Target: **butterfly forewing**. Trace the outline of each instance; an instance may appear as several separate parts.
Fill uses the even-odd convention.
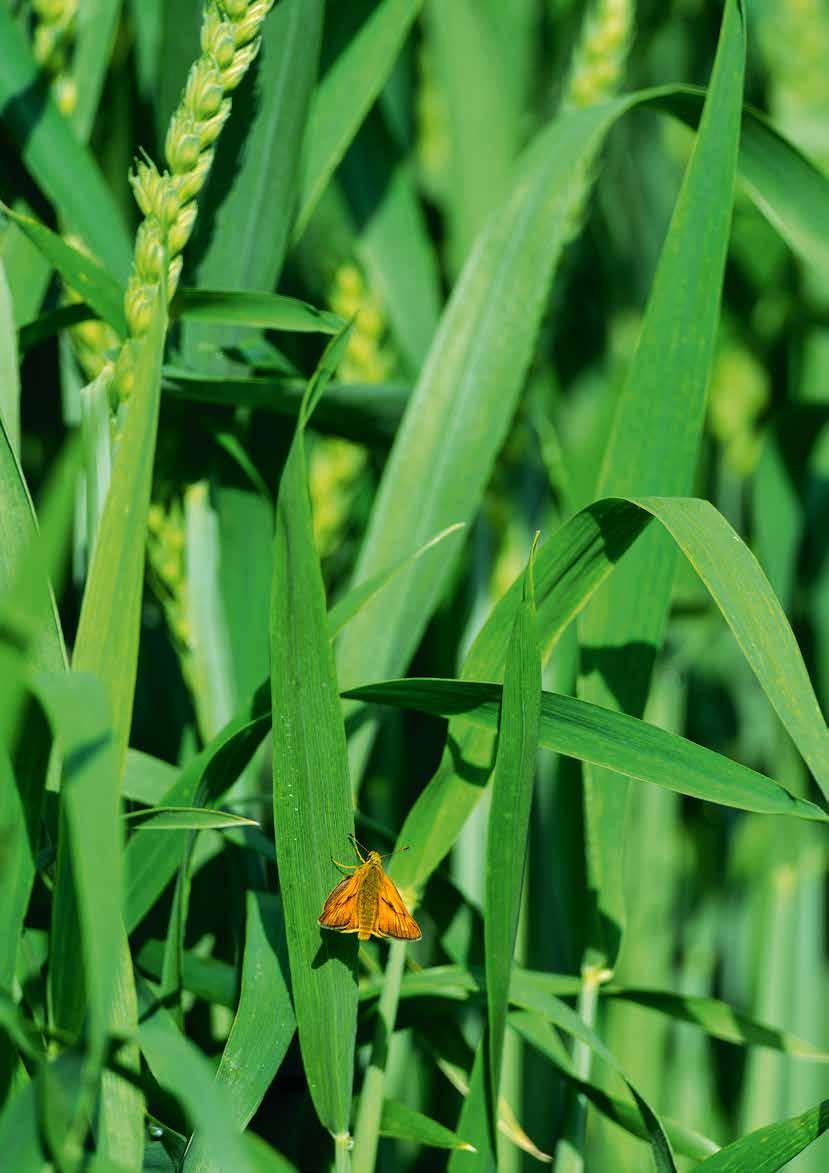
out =
[[[376,924],[376,935],[385,938],[391,938],[403,940],[419,940],[422,935],[417,923],[408,911],[393,881],[383,872],[379,895],[378,914]]]
[[[361,885],[360,869],[354,874],[343,879],[334,888],[326,900],[318,922],[323,927],[343,932],[356,932],[359,928],[358,896]]]

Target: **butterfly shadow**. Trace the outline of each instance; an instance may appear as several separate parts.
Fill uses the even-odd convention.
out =
[[[356,985],[358,978],[358,941],[356,933],[341,933],[319,928],[320,943],[312,962],[312,969],[318,969],[327,964],[332,963],[345,965],[350,972]]]

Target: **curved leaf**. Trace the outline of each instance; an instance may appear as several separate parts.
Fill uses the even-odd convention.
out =
[[[715,752],[621,712],[605,709],[575,698],[544,692],[542,696],[539,742],[543,747],[685,795],[756,813],[788,815],[823,822],[829,821],[829,814],[811,802],[798,797],[774,781]],[[502,691],[501,684],[456,680],[411,678],[368,685],[345,693],[348,697],[374,703],[383,703],[442,716],[463,715],[479,725],[494,730],[498,727]]]

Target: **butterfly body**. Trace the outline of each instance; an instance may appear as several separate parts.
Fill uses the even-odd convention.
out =
[[[384,873],[379,853],[370,851],[367,862],[359,870],[364,873],[357,897],[359,929],[357,937],[361,940],[367,940],[376,929],[377,925],[380,899],[380,894]]]
[[[418,940],[422,936],[419,927],[408,911],[395,885],[385,873],[380,854],[371,850],[365,858],[354,844],[361,863],[357,865],[336,865],[350,873],[336,885],[326,900],[318,922],[322,927],[345,933],[357,933],[359,940],[367,940],[372,936],[405,940]]]

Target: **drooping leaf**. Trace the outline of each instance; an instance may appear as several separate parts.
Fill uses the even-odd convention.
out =
[[[546,995],[541,992],[525,991],[515,997],[516,1003],[526,1009],[538,1012],[546,1017],[555,1025],[586,1046],[623,1079],[635,1102],[651,1147],[651,1152],[657,1173],[676,1173],[676,1167],[670,1142],[661,1121],[649,1104],[633,1084],[620,1063],[594,1031],[587,1026],[573,1009],[553,995]]]
[[[738,1045],[767,1047],[797,1057],[821,1063],[829,1063],[829,1053],[787,1032],[757,1021],[718,999],[709,997],[677,994],[668,991],[608,986],[603,991],[604,995],[615,1000],[636,1004],[698,1027],[709,1035]]]
[[[539,640],[545,660],[564,631],[620,557],[648,524],[649,518],[624,501],[597,502],[575,516],[540,545],[535,564],[535,586]],[[415,802],[402,827],[398,841],[411,849],[392,859],[390,869],[397,883],[406,888],[421,888],[454,843],[464,823],[480,799],[493,767],[495,733],[456,718],[450,722],[445,750],[436,773]],[[498,679],[502,673],[514,613],[520,598],[521,582],[517,579],[491,612],[463,663],[463,679]]]

